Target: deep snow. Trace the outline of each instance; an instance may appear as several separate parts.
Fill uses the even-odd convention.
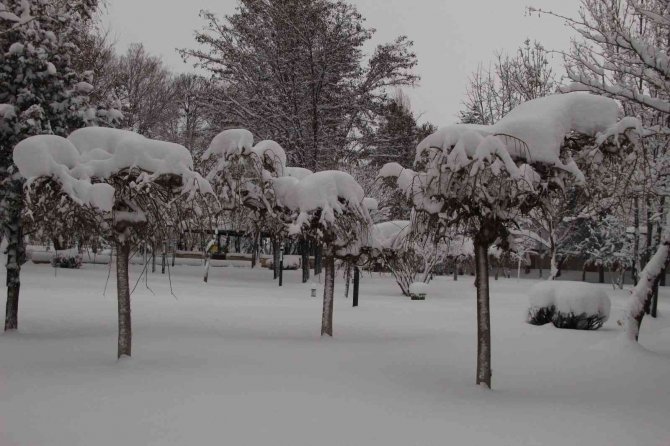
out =
[[[642,348],[626,343],[617,324],[628,295],[602,284],[612,299],[612,316],[601,330],[590,332],[531,326],[523,322],[528,300],[523,293],[535,281],[510,279],[492,280],[493,391],[475,387],[475,301],[472,277],[434,279],[427,301],[412,301],[402,296],[391,278],[362,274],[360,307],[352,308],[340,280],[336,286],[334,339],[320,338],[321,298],[309,298],[309,284],[299,284],[300,271],[285,271],[283,288],[278,288],[269,269],[218,268],[210,270],[209,284],[203,284],[201,268],[184,266],[171,271],[175,298],[170,295],[167,276],[149,274],[150,293],[142,281],[133,296],[133,358],[116,361],[116,304],[113,274],[104,297],[102,293],[108,269],[105,265],[87,265],[81,270],[55,270],[48,266],[28,264],[24,269],[18,333],[0,335],[0,445],[189,445],[212,444],[247,445],[574,445],[670,445],[670,324],[667,318],[644,318],[641,337]],[[670,290],[664,289],[659,308],[662,316],[670,311]],[[141,268],[135,264],[130,280],[134,283]]]

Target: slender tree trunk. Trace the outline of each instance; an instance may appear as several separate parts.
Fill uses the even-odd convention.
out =
[[[23,235],[21,215],[23,206],[22,193],[23,182],[13,181],[10,187],[11,189],[7,195],[14,193],[9,200],[10,204],[7,209],[7,216],[8,220],[7,229],[7,254],[6,275],[7,295],[5,324],[4,331],[18,330],[18,312],[20,288],[20,273],[22,264],[25,263],[25,247]]]
[[[272,239],[273,259],[273,278],[277,280],[279,273],[279,258],[280,244],[279,240],[276,237]]]
[[[345,291],[344,295],[346,299],[348,297],[351,279],[351,274],[352,266],[350,263],[346,263],[345,270]]]
[[[335,259],[332,253],[328,252],[325,257],[325,280],[323,304],[322,322],[321,335],[333,336],[333,320],[334,298],[335,263]]]
[[[358,266],[354,266],[353,269],[354,269],[353,286],[353,291],[352,306],[354,307],[358,307],[359,301],[359,295],[360,275],[360,271]]]
[[[253,236],[252,248],[251,267],[252,269],[256,267],[258,254],[257,250],[258,248],[257,235],[254,231]]]
[[[166,242],[162,242],[162,258],[161,273],[164,274],[165,274],[166,266]]]
[[[490,318],[489,291],[488,262],[488,254],[489,244],[481,240],[476,240],[475,243],[477,298],[477,313],[478,343],[476,384],[491,388],[491,341]]]
[[[309,240],[305,239],[302,242],[301,256],[302,270],[302,283],[305,283],[309,281],[310,274],[309,255],[309,249],[310,245]]]
[[[641,323],[645,314],[650,306],[653,288],[666,263],[669,259],[670,241],[670,228],[665,227],[662,241],[655,253],[650,259],[640,273],[638,283],[632,291],[630,300],[625,314],[624,323],[628,339],[634,341],[638,341]]]
[[[153,243],[151,246],[152,264],[152,273],[155,273],[156,271],[156,261],[155,250],[155,246]]]
[[[131,309],[129,279],[129,266],[130,244],[116,242],[117,256],[117,285],[118,307],[118,358],[125,356],[131,357],[132,330],[131,327]]]
[[[662,269],[660,275],[655,281],[652,291],[652,296],[650,306],[650,315],[655,318],[657,317],[658,299],[659,291],[659,287],[661,278],[665,273],[665,269]]]
[[[640,259],[639,254],[640,234],[639,227],[640,223],[639,218],[639,201],[637,197],[634,197],[634,229],[633,262],[632,270],[633,284],[637,286],[638,280],[639,269]]]
[[[316,275],[320,275],[322,270],[322,247],[319,243],[315,248],[315,255],[314,274]]]
[[[457,262],[454,262],[453,280],[456,281],[458,280],[458,266],[459,266]]]

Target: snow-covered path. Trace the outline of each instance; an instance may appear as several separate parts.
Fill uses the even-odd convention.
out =
[[[116,305],[113,273],[105,296],[101,295],[107,274],[106,266],[87,265],[77,272],[27,264],[23,278],[18,333],[0,336],[0,445],[259,445],[562,445],[670,445],[670,322],[667,317],[643,323],[641,341],[651,352],[623,344],[616,322],[627,294],[604,286],[613,300],[612,319],[598,332],[583,332],[531,326],[523,322],[527,299],[523,294],[533,281],[492,280],[493,392],[475,387],[475,304],[472,278],[439,278],[431,284],[432,295],[423,303],[401,297],[393,280],[387,277],[362,275],[361,306],[355,310],[343,296],[342,282],[337,282],[333,339],[320,338],[321,298],[309,298],[309,288],[299,283],[300,271],[286,272],[284,286],[278,289],[270,271],[215,267],[210,272],[210,283],[202,284],[200,268],[179,267],[171,273],[176,299],[170,295],[167,277],[150,273],[149,284],[155,295],[140,282],[133,297],[133,358],[116,361]],[[670,291],[664,291],[659,312],[670,315]]]

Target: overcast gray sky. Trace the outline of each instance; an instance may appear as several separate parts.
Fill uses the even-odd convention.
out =
[[[527,15],[525,10],[528,5],[557,11],[570,16],[576,15],[579,0],[470,0],[463,1],[431,0],[350,0],[367,20],[367,25],[377,29],[373,43],[386,42],[403,33],[414,41],[419,64],[416,70],[422,79],[418,88],[406,91],[411,99],[413,108],[422,118],[439,126],[456,122],[456,114],[460,110],[469,74],[482,62],[487,63],[498,50],[513,51],[527,38],[540,40],[547,49],[566,49],[572,33],[561,21],[547,16]],[[232,14],[237,4],[237,0],[109,0],[104,22],[116,40],[120,53],[132,42],[142,42],[149,51],[162,57],[169,67],[180,72],[192,70],[191,66],[184,64],[174,48],[195,47],[194,31],[201,28],[204,22],[197,16],[200,9],[208,9],[220,15]],[[558,56],[554,56],[556,66],[561,65]]]

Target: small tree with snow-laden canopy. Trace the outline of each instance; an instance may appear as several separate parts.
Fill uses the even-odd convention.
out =
[[[242,206],[251,212],[254,221],[251,230],[256,238],[261,231],[271,234],[273,241],[273,264],[276,279],[279,265],[279,254],[281,239],[286,236],[286,223],[279,217],[273,186],[275,179],[284,177],[298,179],[312,173],[307,169],[286,166],[286,155],[284,150],[277,142],[270,140],[260,141],[254,145],[254,136],[247,129],[227,129],[216,135],[203,155],[203,160],[211,164],[207,178],[212,184],[219,202],[216,206],[221,210],[238,212]],[[303,267],[308,266],[308,262],[303,262]]]
[[[445,260],[450,254],[451,239],[434,240],[427,234],[412,234],[412,222],[408,220],[393,220],[375,224],[372,228],[371,256],[380,259],[390,270],[402,292],[406,296],[410,296],[410,285],[416,281],[418,275],[420,274],[419,280],[424,283],[430,282],[434,267],[439,263]]]
[[[622,140],[619,136],[631,128],[640,127],[636,119],[618,120],[619,107],[614,100],[586,94],[573,93],[540,98],[521,104],[492,126],[468,125],[448,126],[429,136],[417,146],[416,172],[394,163],[383,166],[379,176],[396,179],[397,185],[412,202],[415,210],[429,216],[417,230],[442,235],[451,227],[458,227],[471,237],[475,248],[478,342],[476,384],[491,388],[491,340],[488,269],[488,251],[493,242],[503,248],[511,238],[510,230],[521,216],[543,203],[542,197],[563,189],[568,183],[581,184],[585,182],[584,171],[603,159],[602,153],[616,150],[616,144]]]
[[[212,192],[209,183],[192,170],[193,161],[187,149],[177,144],[149,139],[128,131],[105,128],[90,127],[75,131],[66,139],[53,135],[31,137],[18,144],[14,151],[14,162],[33,190],[32,186],[44,184],[46,178],[51,180],[51,185],[60,189],[65,196],[79,204],[99,209],[100,227],[91,226],[91,231],[99,230],[102,236],[115,246],[119,321],[118,357],[130,356],[132,336],[129,273],[129,257],[138,244],[148,239],[165,240],[168,234],[170,209],[181,199],[188,201],[200,192]]]
[[[301,235],[316,244],[324,246],[325,282],[321,334],[333,336],[333,302],[334,296],[335,262],[336,257],[358,257],[363,247],[368,245],[367,236],[371,222],[368,210],[368,204],[362,188],[349,174],[339,171],[321,171],[306,176],[300,180],[290,177],[281,178],[275,181],[277,207],[285,209],[284,214],[291,222],[289,226],[289,235]]]

